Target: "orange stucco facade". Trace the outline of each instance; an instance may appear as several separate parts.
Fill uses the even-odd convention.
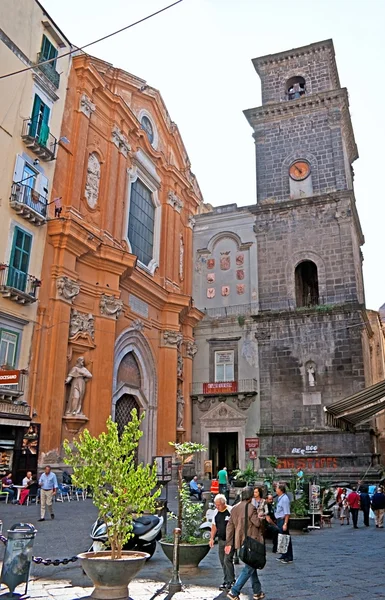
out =
[[[202,210],[202,197],[177,127],[171,120],[159,92],[138,78],[92,57],[79,55],[73,59],[62,126],[60,147],[58,152],[52,198],[59,198],[57,216],[49,221],[42,273],[37,322],[34,333],[31,369],[31,400],[34,422],[41,424],[39,463],[62,464],[62,440],[70,439],[86,427],[94,434],[101,433],[110,414],[121,424],[127,416],[127,407],[134,406],[146,413],[143,438],[139,450],[139,458],[148,461],[155,455],[170,455],[169,441],[191,438],[190,387],[194,352],[193,328],[203,315],[194,307],[192,299],[192,240],[194,215]],[[128,231],[133,209],[133,185],[138,179],[148,192],[154,207],[151,260],[141,262],[134,252]],[[80,357],[84,357],[85,367],[93,376],[85,384],[85,395],[79,399],[80,405],[72,411],[71,400],[72,388],[65,380]]]

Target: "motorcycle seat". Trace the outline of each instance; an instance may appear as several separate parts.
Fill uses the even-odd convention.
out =
[[[133,523],[133,533],[139,537],[143,535],[149,531],[159,523],[159,518],[156,516],[143,516],[136,519]]]

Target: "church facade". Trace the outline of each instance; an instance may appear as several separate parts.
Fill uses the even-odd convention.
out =
[[[259,467],[268,467],[268,456],[279,457],[278,469],[287,474],[297,467],[338,477],[347,474],[362,475],[378,457],[376,439],[369,424],[361,425],[355,433],[338,430],[325,424],[324,407],[363,389],[367,385],[376,382],[368,357],[373,340],[372,322],[365,307],[361,247],[364,241],[355,202],[352,165],[358,156],[350,115],[347,90],[340,85],[332,40],[255,59],[253,63],[262,83],[262,106],[243,111],[253,131],[256,150],[257,199],[256,206],[239,208],[235,205],[215,208],[212,213],[198,216],[194,236],[194,296],[205,317],[195,330],[198,350],[194,363],[194,438],[208,443],[208,456],[215,464],[227,461],[228,468],[243,467],[256,453],[249,450],[258,447]],[[235,450],[230,456],[223,451],[225,440],[219,434],[231,435]],[[255,381],[245,389],[243,381],[250,378]],[[250,401],[242,399],[246,392]]]

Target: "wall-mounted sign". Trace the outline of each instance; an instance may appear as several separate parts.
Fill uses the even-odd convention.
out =
[[[203,394],[218,394],[233,393],[237,392],[237,381],[230,381],[226,382],[203,383]]]
[[[249,450],[259,448],[260,444],[259,442],[260,442],[259,438],[245,438],[245,446],[246,450]]]
[[[205,460],[204,463],[204,473],[212,473],[212,460]]]
[[[171,481],[172,477],[172,456],[157,456],[152,458],[156,466],[157,476],[158,481],[166,482],[167,481]]]
[[[303,455],[308,454],[314,454],[318,452],[318,446],[314,445],[308,445],[304,448],[293,448],[291,452],[293,454],[299,454]]]
[[[0,386],[5,385],[16,385],[19,383],[20,375],[20,370],[0,370]]]
[[[257,458],[257,449],[255,448],[249,450],[249,459],[252,460],[256,460]]]

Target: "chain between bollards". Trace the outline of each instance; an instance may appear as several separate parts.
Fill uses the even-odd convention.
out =
[[[173,559],[173,566],[172,577],[168,585],[168,590],[169,594],[174,594],[182,590],[182,583],[180,579],[179,572],[179,554],[180,546],[179,548],[180,541],[181,529],[175,527],[174,532],[174,536]]]

